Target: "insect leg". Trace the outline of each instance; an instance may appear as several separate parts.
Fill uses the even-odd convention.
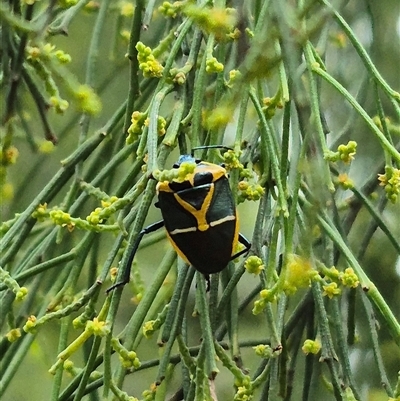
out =
[[[222,145],[203,145],[205,146],[200,146],[192,148],[192,157],[194,153],[194,151],[198,150],[209,149],[219,149],[230,150],[234,150],[230,147],[229,147]]]
[[[251,244],[243,235],[239,233],[239,239],[238,237],[239,242],[245,246],[245,248],[237,253],[231,257],[231,261],[232,260],[246,253],[250,250]]]
[[[164,226],[164,222],[165,221],[161,220],[146,227],[141,230],[136,240],[135,241],[127,263],[125,267],[123,276],[122,280],[114,284],[106,290],[107,294],[114,289],[123,286],[129,282],[132,263],[140,243],[144,235],[156,231]]]

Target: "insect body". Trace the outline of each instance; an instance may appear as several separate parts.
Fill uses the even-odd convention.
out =
[[[246,238],[239,233],[237,213],[225,168],[219,165],[198,160],[189,155],[182,155],[173,167],[178,169],[183,162],[191,162],[196,163],[193,173],[187,174],[183,181],[160,181],[157,186],[158,201],[155,206],[161,209],[163,220],[144,228],[140,233],[133,247],[123,281],[113,285],[108,291],[129,281],[130,269],[135,253],[144,234],[155,231],[165,225],[169,240],[176,251],[184,260],[206,276],[222,271],[231,260],[247,252],[250,248],[250,244]],[[236,247],[240,241],[246,248],[235,254]]]
[[[157,186],[159,204],[168,236],[174,248],[183,259],[204,274],[216,273],[224,269],[233,256],[239,239],[237,213],[225,169],[221,166],[201,161],[196,163],[195,171],[182,182],[160,182]],[[194,157],[182,156],[174,167],[178,167],[184,161],[195,161]]]

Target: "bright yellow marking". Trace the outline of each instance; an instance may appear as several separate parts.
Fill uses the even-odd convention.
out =
[[[233,239],[231,255],[232,256],[236,253],[236,249],[238,244],[239,232],[239,218],[240,217],[236,216],[235,230]]]
[[[167,181],[159,181],[156,187],[157,193],[162,192],[173,192],[171,188],[169,186],[169,182]]]
[[[183,200],[177,193],[174,193],[175,198],[180,205],[186,210],[192,214],[196,219],[197,223],[197,227],[199,231],[206,231],[210,226],[206,219],[206,214],[209,208],[214,192],[214,184],[210,184],[210,189],[205,198],[202,205],[200,210],[198,210],[188,203]]]

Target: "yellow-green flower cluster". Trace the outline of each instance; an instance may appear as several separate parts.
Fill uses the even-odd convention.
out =
[[[190,71],[190,67],[187,63],[184,67],[180,68],[171,68],[170,71],[170,77],[174,83],[178,84],[179,85],[183,85],[186,81],[186,74]]]
[[[118,197],[114,195],[105,200],[101,200],[101,204],[103,208],[107,208],[111,206],[113,204],[119,199]]]
[[[338,281],[341,273],[335,266],[333,266],[329,268],[327,268],[323,265],[321,265],[322,272],[324,276],[329,277],[330,280],[334,281]]]
[[[78,102],[78,108],[83,112],[93,115],[98,114],[101,110],[102,107],[100,99],[91,87],[87,85],[79,85],[73,92],[74,97]]]
[[[52,142],[48,140],[43,140],[38,143],[38,151],[41,153],[45,154],[49,154],[53,152],[55,148],[55,144]]]
[[[344,48],[346,47],[348,42],[347,37],[342,31],[338,31],[332,33],[329,38],[332,43],[339,48],[343,49]]]
[[[203,113],[203,123],[205,127],[211,130],[216,130],[224,127],[231,121],[233,114],[233,110],[229,107],[222,105],[208,112]]]
[[[27,61],[29,61],[35,69],[36,72],[43,81],[47,92],[50,96],[49,102],[56,112],[61,114],[68,108],[69,104],[66,100],[62,99],[59,93],[58,87],[54,81],[51,73],[45,65],[50,65],[54,61],[61,65],[70,63],[72,59],[70,55],[61,50],[55,50],[55,46],[49,43],[47,43],[42,46],[26,46],[26,53]]]
[[[143,331],[143,335],[147,338],[151,338],[154,333],[159,329],[159,327],[156,323],[156,320],[151,320],[144,323],[142,331]]]
[[[399,135],[400,133],[400,125],[398,124],[393,123],[391,119],[389,117],[385,117],[384,121],[386,125],[386,127],[389,132],[390,133],[394,135]],[[373,116],[373,121],[378,128],[383,132],[383,128],[382,121],[379,116],[375,116],[374,118]],[[397,98],[400,99],[400,93],[396,92]]]
[[[158,314],[156,319],[145,322],[144,326],[143,327],[143,333],[146,338],[150,338],[154,333],[155,331],[159,330],[159,329],[165,321],[169,308],[169,304],[167,304],[159,314]]]
[[[186,81],[186,76],[184,72],[180,71],[174,75],[173,80],[176,84],[181,85],[183,85]]]
[[[283,103],[281,97],[281,93],[279,90],[278,93],[273,97],[265,97],[263,100],[263,104],[264,106],[262,108],[265,115],[267,119],[271,119],[275,114],[276,113],[276,109],[282,109],[283,107]]]
[[[115,202],[119,200],[119,198],[115,196],[113,196],[109,198],[109,199],[101,201],[102,207],[99,207],[92,211],[89,216],[86,217],[86,221],[92,225],[96,225],[100,224],[105,220],[115,213],[116,209],[111,207]]]
[[[17,302],[23,300],[28,293],[28,289],[25,287],[20,287],[18,291],[15,292]]]
[[[61,114],[65,112],[68,108],[69,107],[69,103],[67,100],[63,99],[58,96],[51,96],[49,99],[49,101],[51,105],[55,110],[57,113]]]
[[[27,60],[31,61],[35,61],[40,59],[41,53],[40,48],[36,46],[27,46],[26,49],[27,56]]]
[[[349,141],[346,145],[342,144],[338,146],[338,151],[340,160],[347,164],[348,164],[353,160],[356,153],[357,143],[354,141]]]
[[[268,303],[275,302],[277,298],[276,295],[275,291],[264,289],[260,291],[259,296],[260,294],[260,299],[256,300],[253,307],[252,312],[255,315],[259,314],[264,311],[265,308]]]
[[[181,163],[178,169],[174,168],[169,170],[162,170],[164,171],[157,170],[153,173],[153,177],[158,181],[163,182],[172,182],[172,181],[180,183],[187,180],[187,176],[193,173],[196,167],[196,163],[188,161]]]
[[[240,161],[239,157],[241,152],[237,153],[233,150],[227,150],[223,155],[224,161],[224,165],[227,170],[237,169],[241,170],[244,168],[242,163]]]
[[[126,143],[129,144],[134,143],[139,137],[142,132],[144,126],[145,126],[147,118],[147,112],[143,113],[145,112],[134,111],[132,114],[131,119],[131,124],[129,128],[128,129],[128,135],[126,139]]]
[[[240,384],[235,382],[236,387],[237,385],[237,390],[235,395],[234,397],[234,401],[249,401],[253,399],[253,394],[254,390],[251,382],[250,377],[246,376],[242,379]]]
[[[118,268],[116,267],[112,267],[110,270],[110,278],[112,283],[114,283],[116,281],[118,273]]]
[[[124,17],[131,18],[134,14],[135,7],[134,7],[133,3],[127,1],[123,1],[119,3],[119,5],[120,15]]]
[[[85,328],[87,323],[92,317],[96,312],[94,306],[90,303],[85,306],[84,312],[82,313],[74,319],[73,318],[72,324],[75,329],[80,329]]]
[[[16,341],[17,340],[21,337],[21,330],[18,328],[14,328],[16,329],[11,329],[7,334],[6,332],[5,336],[7,339],[7,341],[11,342],[11,343]]]
[[[94,12],[98,11],[100,7],[100,3],[98,1],[94,0],[91,0],[85,4],[83,8],[86,12],[91,13],[89,12]]]
[[[34,218],[41,222],[42,222],[47,218],[49,217],[49,212],[47,208],[47,203],[43,203],[45,204],[39,204],[36,209],[31,215]]]
[[[345,271],[340,273],[339,275],[339,279],[342,284],[343,285],[352,288],[356,288],[359,284],[359,280],[353,269],[349,267],[345,269]]]
[[[65,227],[71,232],[76,228],[97,232],[107,231],[111,231],[115,232],[120,229],[117,224],[112,224],[108,225],[104,224],[100,224],[104,218],[115,212],[116,208],[111,207],[105,209],[99,208],[90,215],[87,220],[79,218],[72,217],[70,214],[59,209],[54,209],[50,211],[49,216],[53,223],[60,226]]]
[[[254,35],[254,30],[253,32],[250,28],[246,27],[248,28],[245,28],[245,32],[246,34],[250,39],[254,37],[255,33]]]
[[[23,330],[27,333],[34,333],[36,329],[36,323],[37,319],[36,316],[32,315],[30,315],[27,320],[27,321],[23,327]]]
[[[400,170],[386,165],[385,170],[385,174],[378,174],[378,179],[381,183],[379,185],[384,187],[387,199],[394,203],[397,201],[398,196],[400,192]]]
[[[0,282],[4,284],[13,291],[16,296],[16,301],[20,301],[24,299],[28,292],[27,288],[25,287],[20,287],[17,281],[13,278],[11,276],[9,272],[0,267]]]
[[[76,377],[82,370],[75,367],[74,363],[69,359],[65,360],[63,365],[63,369],[73,377]]]
[[[100,215],[103,210],[104,209],[99,207],[92,211],[89,216],[86,217],[86,219],[90,224],[95,225],[101,224],[104,220]]]
[[[62,64],[67,64],[71,62],[71,56],[67,53],[66,53],[62,50],[56,50],[54,53],[55,56],[58,61]]]
[[[239,155],[232,150],[229,150],[223,154],[224,159],[224,163],[227,170],[237,169],[239,173],[238,194],[237,202],[240,203],[244,202],[246,200],[256,201],[261,198],[265,191],[260,185],[253,182],[253,175],[251,170],[247,168],[244,168],[243,164],[240,162]]]
[[[237,83],[241,79],[242,75],[239,70],[234,70],[236,69],[229,71],[229,80],[227,81],[225,81],[225,86],[229,88],[232,88],[236,82]]]
[[[70,56],[62,51],[55,51],[55,45],[49,44],[51,43],[47,43],[40,47],[36,46],[27,46],[26,49],[27,56],[27,60],[32,61],[44,60],[48,60],[54,56],[57,58],[61,56],[61,59],[64,60],[69,59],[70,62],[71,60]],[[58,57],[55,55],[58,54]]]
[[[129,43],[130,38],[130,34],[131,35],[129,30],[127,29],[122,29],[119,33],[120,37],[122,38],[125,43]]]
[[[246,200],[254,201],[258,201],[263,195],[265,190],[262,186],[256,183],[251,183],[247,181],[240,181],[238,184],[238,203],[244,202]]]
[[[49,214],[50,217],[56,225],[65,226],[67,226],[70,231],[73,230],[73,229],[75,225],[72,221],[71,215],[59,209],[55,209],[50,211]]]
[[[285,280],[283,289],[287,293],[295,293],[298,289],[303,288],[309,286],[312,279],[318,274],[312,267],[310,261],[297,255],[293,254],[287,256],[286,273]]]
[[[321,344],[318,340],[314,340],[308,339],[304,341],[304,343],[302,347],[302,351],[307,355],[311,353],[312,354],[318,354],[321,349]]]
[[[71,7],[77,4],[78,0],[59,0],[58,2],[59,6],[66,9]]]
[[[356,153],[357,143],[354,141],[349,141],[346,145],[342,144],[338,146],[338,148],[336,152],[330,151],[326,152],[324,156],[325,159],[329,161],[335,162],[340,160],[347,164],[348,164],[353,160]]]
[[[329,297],[330,299],[337,295],[341,294],[341,290],[337,284],[340,284],[346,287],[352,288],[356,288],[360,284],[358,277],[354,272],[353,268],[349,267],[342,272],[337,269],[334,266],[329,269],[322,265],[321,266],[321,272],[326,278],[322,280],[323,295]],[[328,281],[325,280],[328,278]]]
[[[232,32],[228,33],[227,36],[229,39],[234,40],[234,41],[239,39],[241,35],[241,31],[237,28],[235,28]]]
[[[328,284],[322,285],[323,289],[323,296],[326,296],[331,299],[336,295],[340,295],[341,294],[341,290],[338,286],[336,282],[331,282]]]
[[[166,131],[166,125],[167,123],[164,117],[160,116],[158,116],[157,119],[157,132],[159,136],[161,136],[165,135]],[[148,124],[147,122],[146,120],[146,124]]]
[[[47,204],[39,205],[36,210],[32,213],[32,217],[38,219],[39,221],[43,221],[48,218],[52,220],[54,224],[59,225],[63,227],[67,227],[69,231],[73,231],[76,227],[81,229],[93,231],[97,232],[102,231],[118,231],[118,225],[114,224],[106,225],[100,225],[104,220],[108,218],[118,210],[122,208],[129,200],[124,199],[120,199],[114,196],[102,202],[103,207],[97,208],[88,216],[84,219],[72,217],[70,214],[60,209],[55,209],[48,211]]]
[[[336,180],[335,180],[337,185],[338,185],[341,187],[346,190],[354,187],[354,183],[352,179],[345,173],[341,173],[343,174],[339,174]]]
[[[208,57],[206,61],[206,72],[209,74],[215,73],[219,73],[223,71],[224,69],[224,65],[218,61],[215,57]]]
[[[17,148],[13,146],[8,146],[7,148],[3,148],[1,152],[0,153],[0,163],[4,166],[15,164],[18,158],[19,154],[19,152]]]
[[[0,203],[4,202],[5,201],[9,201],[13,199],[14,195],[14,187],[12,183],[8,182],[5,182],[0,184]]]
[[[119,341],[118,339],[113,337],[111,341],[112,348],[116,351],[119,356],[122,365],[126,368],[132,368],[136,369],[140,367],[141,363],[137,356],[136,352],[132,351],[130,351],[123,346]]]
[[[236,24],[237,18],[237,13],[235,9],[229,8],[206,8],[193,5],[187,5],[182,11],[190,18],[202,29],[209,33],[214,34],[217,40],[225,39],[227,34],[233,30]]]
[[[142,395],[143,397],[143,401],[154,401],[156,396],[156,393],[157,387],[154,382],[151,386],[151,388],[143,391]]]
[[[273,355],[273,350],[270,346],[270,345],[263,344],[259,344],[253,348],[257,356],[259,356],[265,359],[268,359],[272,357]]]
[[[0,148],[0,202],[8,201],[13,199],[14,195],[14,187],[12,183],[7,181],[7,167],[16,163],[18,158],[19,152],[17,148],[13,146],[8,146],[6,147]]]
[[[178,14],[186,2],[184,1],[176,1],[173,3],[171,3],[167,1],[166,1],[162,3],[162,4],[158,9],[159,12],[165,16],[171,18],[175,18]]]
[[[139,137],[142,134],[144,127],[148,127],[149,123],[148,113],[146,112],[133,111],[131,118],[131,124],[128,130],[128,135],[126,139],[126,143],[129,144],[134,143]],[[158,115],[157,120],[157,132],[159,136],[165,135],[167,122],[164,117]]]
[[[144,77],[156,77],[160,78],[162,75],[164,69],[160,62],[156,59],[150,47],[145,46],[141,41],[136,44],[136,48],[138,52],[137,58],[139,62],[139,68],[142,70]]]
[[[102,337],[106,336],[109,332],[109,328],[106,323],[105,321],[102,321],[97,318],[99,317],[94,317],[93,320],[89,320],[86,324],[86,331],[91,334]]]
[[[246,259],[244,266],[248,273],[256,275],[259,275],[264,268],[264,265],[262,261],[258,256],[252,255]]]
[[[120,352],[119,354],[119,358],[121,363],[124,368],[129,369],[127,368],[132,368],[136,369],[140,367],[141,363],[137,356],[136,352],[132,351],[127,351],[126,349],[126,352]]]

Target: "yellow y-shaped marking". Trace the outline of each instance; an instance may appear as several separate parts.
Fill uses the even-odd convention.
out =
[[[211,202],[214,192],[214,184],[210,184],[210,189],[205,198],[202,205],[200,210],[198,210],[188,203],[183,200],[177,193],[174,193],[175,198],[182,207],[189,212],[196,218],[197,222],[197,227],[199,231],[206,231],[210,226],[206,219],[206,214],[210,206]]]

